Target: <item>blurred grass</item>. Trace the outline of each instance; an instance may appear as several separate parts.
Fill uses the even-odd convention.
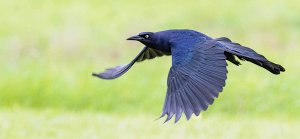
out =
[[[105,81],[91,77],[91,73],[101,71],[106,68],[130,61],[142,48],[142,44],[125,41],[127,37],[142,31],[156,31],[175,28],[186,28],[198,30],[213,37],[226,36],[237,42],[254,49],[276,63],[282,64],[288,70],[278,77],[252,64],[245,62],[239,67],[229,64],[229,73],[226,87],[214,104],[203,115],[211,118],[196,122],[205,126],[221,124],[235,126],[230,122],[236,122],[238,128],[229,134],[241,133],[246,135],[239,128],[245,126],[251,127],[251,132],[255,133],[262,129],[273,126],[277,127],[286,126],[292,130],[281,136],[289,135],[294,138],[294,131],[299,130],[299,123],[293,123],[288,120],[299,120],[300,114],[299,64],[300,8],[299,0],[280,1],[264,0],[240,1],[236,0],[204,1],[191,0],[186,2],[177,0],[160,2],[156,0],[150,1],[131,0],[127,1],[92,0],[88,1],[54,0],[36,0],[18,1],[0,0],[0,7],[0,104],[0,120],[7,121],[12,125],[11,131],[20,130],[16,123],[23,122],[25,128],[33,125],[32,121],[23,121],[19,115],[26,115],[33,120],[37,118],[44,118],[41,122],[47,124],[48,113],[43,110],[38,117],[33,116],[43,109],[63,111],[54,116],[71,117],[88,123],[99,114],[86,115],[81,113],[91,112],[100,113],[100,119],[107,119],[111,115],[114,122],[106,126],[114,126],[125,119],[121,116],[130,117],[136,113],[141,121],[129,117],[130,122],[136,122],[130,133],[135,132],[135,127],[152,124],[152,119],[160,114],[166,92],[166,80],[171,61],[171,57],[165,57],[137,64],[124,76],[114,81]],[[66,134],[74,132],[81,134],[82,128],[66,131]],[[221,131],[222,127],[217,127],[220,131],[216,138],[226,134]],[[165,131],[169,133],[178,130],[184,126],[180,125],[177,129]],[[152,129],[146,134],[157,133],[156,129]],[[263,132],[258,132],[258,138],[263,138]],[[190,129],[198,125],[191,122]],[[14,121],[11,115],[15,115],[18,120]],[[264,121],[269,118],[274,118],[274,121]],[[65,128],[64,123],[62,119],[61,128]],[[16,113],[8,111],[17,109]],[[243,137],[245,135],[238,135],[233,137]],[[228,122],[227,117],[233,117]],[[92,119],[85,119],[90,115]],[[260,126],[260,122],[267,123]],[[6,133],[5,137],[13,133]],[[35,137],[41,135],[33,133]],[[236,118],[240,116],[246,119]],[[49,134],[40,133],[44,136]],[[279,130],[275,128],[272,132]]]
[[[199,117],[191,119],[188,123],[181,119],[177,125],[170,123],[166,124],[162,124],[161,121],[153,121],[153,117],[143,114],[133,116],[122,116],[111,114],[106,114],[86,112],[81,113],[73,112],[61,112],[54,110],[46,110],[39,111],[25,110],[2,110],[0,117],[0,138],[6,139],[23,138],[29,138],[33,139],[48,138],[63,139],[70,138],[87,139],[85,138],[94,139],[104,138],[107,139],[125,138],[134,139],[146,139],[150,138],[161,139],[170,139],[177,138],[192,139],[197,138],[208,139],[212,138],[229,139],[237,138],[248,139],[280,139],[285,138],[294,139],[298,138],[298,133],[300,128],[300,124],[298,120],[277,119],[250,117],[229,117],[225,115],[220,115],[208,117]]]

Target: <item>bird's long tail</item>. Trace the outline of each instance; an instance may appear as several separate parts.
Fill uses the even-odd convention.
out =
[[[268,61],[261,61],[254,59],[253,59],[246,57],[238,56],[240,59],[248,61],[253,63],[264,68],[274,74],[281,74],[279,73],[285,71],[285,70],[281,65],[273,63],[273,62],[266,60]]]
[[[247,47],[245,47],[237,43],[232,42],[230,39],[223,37],[224,38],[219,38],[215,39],[219,42],[221,48],[225,50],[225,54],[228,60],[233,63],[237,65],[241,64],[233,57],[236,56],[241,60],[245,60],[255,64],[259,66],[264,68],[274,74],[280,74],[280,72],[284,72],[285,71],[284,67],[278,64],[276,64],[268,60],[263,56],[259,54],[253,50]]]

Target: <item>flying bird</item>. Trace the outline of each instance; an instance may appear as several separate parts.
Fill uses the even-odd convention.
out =
[[[253,50],[249,48],[236,43],[225,37],[217,38],[213,38],[199,32],[193,30],[179,29],[177,30],[168,30],[156,32],[143,32],[129,38],[127,40],[139,41],[146,46],[142,50],[129,64],[117,66],[113,68],[110,68],[101,73],[94,73],[91,75],[108,80],[117,78],[125,73],[137,62],[141,62],[145,60],[163,56],[172,56],[172,65],[169,72],[167,82],[167,91],[161,117],[167,116],[165,122],[169,121],[174,115],[177,123],[184,112],[187,120],[189,120],[192,114],[199,115],[201,111],[205,111],[214,101],[222,91],[227,77],[227,65],[226,60],[236,65],[241,65],[239,60],[251,62],[265,69],[274,74],[279,74],[285,70],[281,65],[273,63]]]

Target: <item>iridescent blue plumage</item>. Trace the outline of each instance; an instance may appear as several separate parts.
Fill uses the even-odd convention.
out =
[[[234,57],[238,57],[239,59],[248,61],[262,67],[275,74],[279,74],[286,70],[281,66],[269,61],[263,56],[257,53],[253,50],[236,43],[225,37],[214,39],[196,31],[190,30],[165,30],[167,31],[154,32],[143,32],[136,36],[132,36],[127,40],[136,40],[146,45],[142,51],[135,57],[133,61],[128,64],[108,69],[101,73],[93,75],[103,79],[114,79],[124,74],[133,66],[135,62],[139,62],[161,56],[166,55],[172,55],[172,66],[169,73],[167,83],[168,87],[164,105],[161,117],[167,115],[166,123],[168,121],[175,115],[175,122],[178,122],[183,112],[188,120],[191,116],[193,114],[198,116],[200,112],[205,110],[213,103],[214,99],[218,97],[219,93],[222,92],[227,77],[226,60],[240,66],[240,62]]]

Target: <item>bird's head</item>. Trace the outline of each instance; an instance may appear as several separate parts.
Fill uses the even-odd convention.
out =
[[[163,32],[141,32],[139,34],[128,38],[127,40],[131,40],[138,41],[147,46],[148,47],[160,50],[166,50],[169,46],[168,47],[168,42],[169,42],[167,37],[166,36]]]
[[[137,35],[130,37],[126,40],[131,40],[138,41],[147,46],[148,47],[153,48],[159,50],[166,51],[170,51],[170,47],[169,43],[170,37],[167,37],[172,35],[169,35],[173,32],[169,31],[162,31],[160,32],[142,32]]]
[[[156,41],[156,37],[155,33],[151,32],[143,32],[139,33],[139,34],[128,38],[127,40],[131,40],[138,41],[146,45],[146,46],[150,45],[148,46],[154,45],[154,44]]]

